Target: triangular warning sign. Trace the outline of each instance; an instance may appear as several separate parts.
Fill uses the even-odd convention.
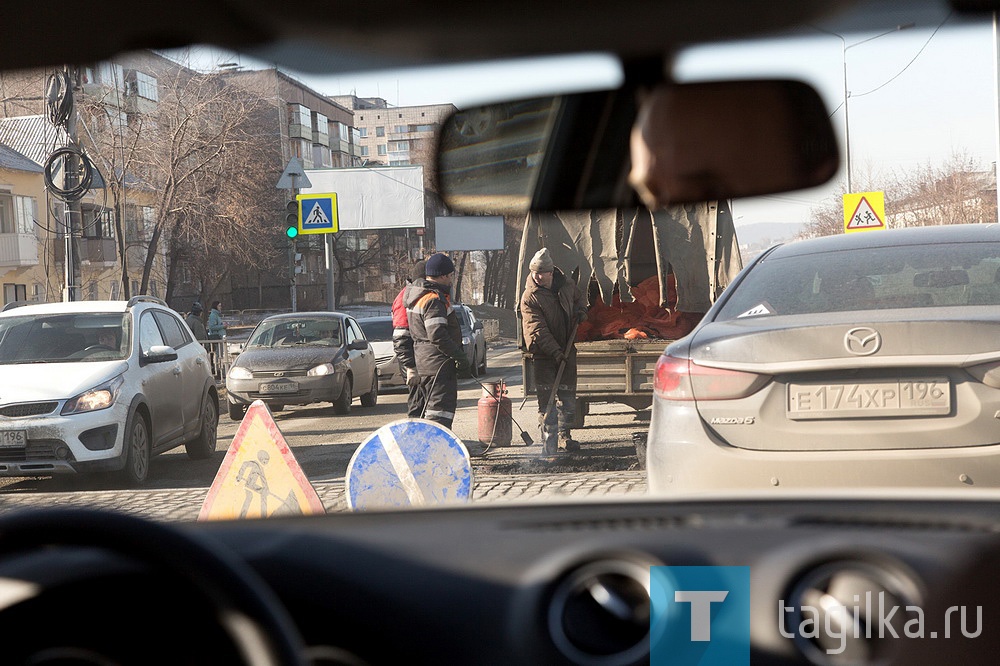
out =
[[[855,210],[846,226],[847,231],[856,230],[865,230],[881,228],[885,227],[884,222],[875,211],[869,202],[866,197],[862,196]]]
[[[318,201],[317,201],[303,223],[303,226],[314,227],[320,227],[331,226],[331,223]]]
[[[278,515],[326,513],[322,502],[309,482],[284,439],[265,403],[258,400],[250,405],[210,489],[197,520],[248,518],[263,518]]]

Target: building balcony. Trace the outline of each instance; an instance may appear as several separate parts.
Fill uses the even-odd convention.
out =
[[[289,138],[297,138],[306,139],[312,142],[313,134],[312,127],[296,123],[291,123],[289,126]]]
[[[81,264],[105,267],[114,267],[117,262],[117,244],[114,239],[102,238],[82,238],[76,240],[74,244],[74,251],[78,253]],[[65,244],[64,240],[58,240],[54,247],[55,258],[57,262],[63,262],[65,254]]]
[[[9,267],[32,266],[39,264],[38,251],[38,240],[34,234],[14,233],[0,233],[0,267]]]
[[[312,135],[312,141],[314,145],[318,145],[325,146],[329,147],[330,143],[330,139],[329,134],[325,133],[321,133],[315,130]]]

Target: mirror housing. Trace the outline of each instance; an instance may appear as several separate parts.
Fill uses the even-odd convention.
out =
[[[641,204],[629,180],[637,161],[634,142],[642,137],[655,166],[655,177],[665,185],[657,188],[659,206],[754,196],[819,186],[834,176],[839,166],[839,152],[826,107],[813,87],[794,80],[742,80],[660,85],[651,90],[634,88],[533,99],[473,108],[456,113],[444,122],[438,150],[438,179],[443,198],[453,210],[486,213],[633,207]]]
[[[369,348],[369,344],[367,340],[355,340],[348,344],[347,349],[350,350],[363,351]]]
[[[166,345],[155,345],[150,348],[148,352],[142,355],[142,365],[148,364],[167,362],[177,360],[178,354],[174,348]]]

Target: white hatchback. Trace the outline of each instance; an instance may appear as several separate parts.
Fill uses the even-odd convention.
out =
[[[128,301],[85,301],[22,306],[0,312],[0,435],[0,476],[37,476],[104,471],[117,471],[128,485],[140,485],[148,479],[151,456],[184,444],[190,458],[207,458],[215,451],[219,399],[207,352],[195,339],[183,320],[161,300],[140,295]]]

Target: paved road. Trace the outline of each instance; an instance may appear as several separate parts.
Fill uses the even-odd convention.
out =
[[[484,390],[474,378],[460,381],[459,408],[453,429],[473,453],[474,502],[529,501],[534,499],[645,493],[645,474],[638,469],[632,434],[648,429],[648,410],[640,413],[621,405],[593,405],[586,427],[573,433],[582,444],[581,451],[553,461],[542,461],[540,444],[525,445],[519,434],[522,426],[533,440],[537,439],[535,401],[531,398],[523,404],[518,351],[511,345],[490,348],[490,368],[482,382],[503,380],[507,382],[515,421],[512,446],[483,446],[478,440],[478,402]],[[8,480],[0,492],[0,510],[21,506],[86,506],[119,510],[163,520],[194,520],[239,425],[222,412],[216,456],[204,461],[190,461],[181,449],[153,458],[151,482],[143,490],[120,490],[110,478],[33,479]],[[329,406],[293,407],[275,414],[275,422],[328,511],[346,510],[343,478],[349,462],[359,443],[381,425],[405,416],[405,393],[397,391],[381,395],[375,408],[362,408],[356,400],[349,416],[335,416]]]

